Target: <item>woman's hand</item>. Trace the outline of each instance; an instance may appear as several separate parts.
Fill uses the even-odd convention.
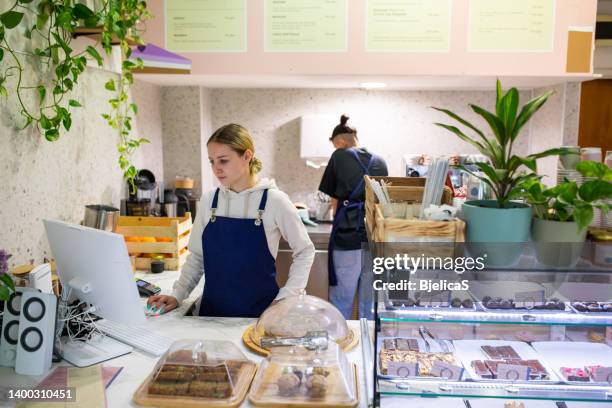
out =
[[[166,295],[155,295],[148,298],[147,302],[147,306],[154,312],[158,311],[161,313],[166,313],[178,307],[178,301],[175,297]]]

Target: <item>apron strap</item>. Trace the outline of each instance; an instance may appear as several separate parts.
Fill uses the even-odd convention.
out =
[[[257,217],[255,221],[255,225],[259,226],[262,222],[262,216],[264,212],[267,201],[268,195],[268,189],[264,189],[262,196],[257,212]]]
[[[349,150],[353,155],[359,164],[362,168],[364,172],[364,176],[366,175],[370,175],[370,171],[376,157],[373,153],[372,153],[367,166],[364,165],[355,149],[351,148]],[[359,183],[353,190],[349,196],[348,201],[353,201],[356,196],[361,192],[361,189],[364,184],[364,180],[362,176]]]
[[[221,189],[217,188],[214,195],[211,207],[211,213],[210,222],[215,222],[216,220],[216,212],[218,204],[218,199],[220,190]]]

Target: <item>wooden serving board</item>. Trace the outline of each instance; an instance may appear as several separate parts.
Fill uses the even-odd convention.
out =
[[[256,390],[252,388],[249,394],[249,399],[251,403],[257,406],[261,406],[281,408],[315,408],[319,407],[338,408],[349,408],[357,406],[359,399],[359,386],[357,368],[355,364],[351,364],[354,377],[355,394],[353,399],[349,400],[346,399],[345,388],[341,374],[340,369],[332,370],[327,378],[328,382],[328,388],[325,397],[321,398],[312,398],[305,395],[305,385],[302,384],[298,393],[291,397],[283,397],[278,395],[278,388],[276,381],[282,373],[283,366],[275,365],[267,369],[261,382]],[[272,401],[277,398],[278,402]]]
[[[155,371],[149,375],[136,391],[133,396],[133,400],[137,404],[145,406],[172,407],[203,408],[211,407],[212,408],[235,408],[240,406],[244,400],[257,370],[257,366],[253,363],[243,364],[238,375],[238,380],[235,386],[232,399],[220,399],[196,397],[184,396],[170,396],[152,395],[148,394],[149,385],[155,376]]]
[[[255,331],[255,324],[251,324],[244,332],[242,338],[244,345],[256,353],[263,356],[267,356],[271,353],[266,349],[260,346],[260,339],[259,335]],[[356,347],[359,343],[359,335],[358,331],[351,328],[349,328],[349,336],[343,341],[338,343],[341,348],[346,352],[350,351]]]

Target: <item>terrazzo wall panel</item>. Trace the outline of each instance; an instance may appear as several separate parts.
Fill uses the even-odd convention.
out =
[[[530,123],[530,153],[536,153],[553,147],[577,145],[580,101],[580,84],[566,84],[547,88],[540,88],[532,90],[535,96],[550,90],[554,91],[553,95],[534,117]],[[543,182],[550,186],[556,184],[557,165],[558,157],[546,157],[538,160],[538,172],[544,175]]]
[[[189,176],[194,179],[194,191],[201,191],[202,174],[201,125],[202,117],[199,87],[163,87],[162,92],[162,108],[164,167],[164,180],[166,188],[174,188],[176,175]]]
[[[125,195],[125,185],[117,163],[116,134],[106,123],[101,114],[109,111],[108,104],[109,93],[104,90],[104,83],[115,74],[89,67],[81,78],[71,97],[80,101],[84,108],[74,109],[72,128],[57,141],[52,143],[46,141],[35,130],[19,131],[14,127],[22,122],[15,105],[0,104],[0,172],[2,179],[0,186],[0,247],[12,254],[11,265],[32,262],[40,262],[50,256],[48,245],[41,220],[45,218],[58,219],[74,223],[80,222],[84,214],[84,206],[88,204],[106,204],[119,207],[121,197]],[[161,137],[160,88],[136,81],[132,91],[133,100],[141,106],[134,124],[136,136],[148,138],[151,142],[136,153],[133,162],[139,167],[149,168],[157,174],[163,174]],[[32,69],[26,71],[25,83],[31,82],[38,71]]]
[[[385,158],[391,175],[403,175],[402,156],[409,153],[425,153],[431,155],[477,152],[450,133],[431,124],[437,121],[450,122],[444,115],[430,108],[434,106],[448,108],[470,119],[484,129],[484,122],[469,110],[468,102],[493,110],[495,92],[472,91],[393,91],[325,90],[296,89],[290,90],[232,89],[212,89],[211,93],[212,125],[213,129],[230,122],[235,122],[245,125],[254,135],[258,155],[265,164],[261,175],[275,178],[279,187],[288,193],[293,200],[308,201],[308,195],[317,189],[323,170],[307,167],[299,156],[299,117],[306,114],[330,114],[339,116],[345,111],[351,118],[350,123],[357,128],[361,144]],[[517,140],[516,153],[527,153],[529,145],[528,130]],[[521,101],[526,102],[531,95],[530,91],[521,92]],[[321,134],[321,138],[327,139],[330,134]]]

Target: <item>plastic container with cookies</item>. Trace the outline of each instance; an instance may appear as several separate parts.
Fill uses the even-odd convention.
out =
[[[357,373],[354,365],[349,363],[342,349],[334,342],[329,342],[326,350],[310,350],[303,347],[273,347],[267,359],[263,361],[251,388],[249,399],[254,405],[272,407],[285,407],[289,406],[302,407],[353,407],[357,405],[358,399]]]
[[[168,407],[173,406],[210,407],[220,406],[229,407],[239,406],[245,397],[256,370],[255,364],[248,360],[244,355],[233,343],[226,341],[182,340],[174,343],[159,361],[152,372],[134,394],[134,401],[140,405]]]

